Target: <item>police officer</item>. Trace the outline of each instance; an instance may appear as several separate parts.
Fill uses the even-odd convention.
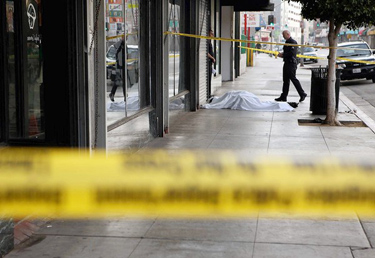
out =
[[[283,102],[287,101],[289,89],[290,82],[291,80],[296,89],[300,97],[299,102],[304,101],[307,95],[304,91],[299,81],[296,77],[297,63],[297,46],[290,46],[284,45],[283,49],[283,53],[279,53],[277,57],[282,57],[284,62],[283,71],[283,84],[282,93],[280,97],[275,99],[275,101],[283,101]],[[285,44],[298,44],[291,36],[289,30],[285,30],[281,33],[286,41]]]

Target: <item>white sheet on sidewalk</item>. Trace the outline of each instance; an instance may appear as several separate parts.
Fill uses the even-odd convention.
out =
[[[117,102],[111,102],[107,103],[107,111],[110,112],[114,112],[125,111],[125,108],[126,102],[122,100],[123,101]],[[139,100],[138,96],[131,96],[133,97],[128,97],[128,102],[127,109],[130,111],[134,111],[139,110]]]
[[[245,91],[230,91],[219,97],[214,97],[211,102],[212,103],[202,105],[202,108],[209,109],[231,109],[235,110],[258,111],[278,111],[283,112],[288,111],[292,111],[295,109],[286,102],[264,101],[260,101],[258,97],[252,93]]]
[[[126,102],[122,100],[123,101],[117,102],[111,102],[107,103],[107,111],[110,112],[124,112],[125,108]],[[135,111],[139,110],[139,105],[140,107],[139,101],[139,97],[137,96],[130,96],[132,97],[128,97],[128,103],[127,107],[128,111]],[[169,104],[169,109],[172,110],[180,110],[184,109],[185,106],[183,98],[179,98],[174,100]]]

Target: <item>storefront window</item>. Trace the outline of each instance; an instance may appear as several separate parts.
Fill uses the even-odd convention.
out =
[[[140,106],[139,63],[140,50],[139,47],[139,23],[140,19],[139,6],[139,0],[106,0],[106,25],[107,47],[106,61],[107,71],[107,120],[110,124],[120,119],[133,115],[143,107]]]
[[[169,39],[169,96],[176,96],[179,92],[180,76],[180,37],[176,35],[171,35]],[[175,3],[176,1],[172,0],[169,4],[169,12],[168,16],[169,26],[169,31],[171,32],[180,33],[180,6]]]
[[[43,73],[42,37],[41,31],[42,25],[42,0],[25,0],[26,8],[26,15],[24,25],[26,48],[26,63],[25,86],[25,95],[24,99],[26,112],[25,114],[24,129],[26,137],[33,138],[44,139],[45,135],[44,114],[44,96]]]

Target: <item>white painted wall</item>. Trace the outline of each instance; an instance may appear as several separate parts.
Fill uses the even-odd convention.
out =
[[[233,81],[234,77],[234,59],[233,46],[233,42],[229,42],[223,41],[222,44],[222,56],[221,60],[222,74],[222,81]],[[233,38],[234,33],[233,26],[233,20],[234,12],[233,7],[229,6],[222,6],[222,13],[221,36],[224,38]]]

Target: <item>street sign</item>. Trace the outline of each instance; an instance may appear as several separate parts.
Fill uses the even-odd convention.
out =
[[[274,31],[275,27],[276,26],[272,26],[268,25],[266,26],[266,30],[269,30]]]

